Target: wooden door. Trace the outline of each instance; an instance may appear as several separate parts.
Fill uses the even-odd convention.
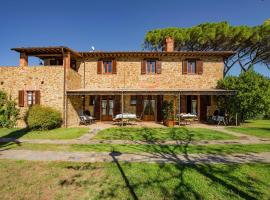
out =
[[[98,120],[100,120],[100,96],[95,96],[94,101],[94,117]]]
[[[114,101],[112,97],[110,96],[102,96],[100,103],[101,109],[100,108],[101,112],[101,120],[106,121],[111,121],[113,117],[114,103]]]
[[[155,121],[156,105],[156,100],[150,95],[148,95],[146,100],[146,97],[143,101],[143,120],[146,121]]]
[[[207,121],[207,107],[209,103],[209,97],[211,96],[201,95],[200,98],[200,121]]]
[[[157,121],[159,122],[163,120],[162,106],[163,100],[163,96],[162,95],[158,95],[157,98]]]
[[[185,95],[181,95],[181,106],[180,104],[181,108],[181,113],[187,113],[187,107],[186,100],[186,96]]]
[[[113,116],[114,116],[121,113],[121,100],[120,102],[121,96],[119,95],[115,95],[113,99],[114,99],[114,111]]]
[[[140,117],[138,118],[142,117],[143,107],[143,96],[141,95],[137,95],[136,98],[137,99],[136,102],[136,113],[137,117]]]

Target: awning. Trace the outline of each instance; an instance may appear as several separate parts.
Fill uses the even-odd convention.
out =
[[[129,95],[180,95],[231,95],[235,95],[237,91],[233,90],[215,89],[147,89],[124,89],[120,88],[116,89],[104,88],[101,88],[97,89],[85,89],[67,90],[66,93],[68,96],[85,95],[122,95],[120,94]]]

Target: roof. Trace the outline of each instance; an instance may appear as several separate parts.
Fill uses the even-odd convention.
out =
[[[118,95],[123,93],[126,94],[137,94],[148,95],[153,94],[151,95],[158,94],[171,94],[178,95],[176,94],[189,95],[235,95],[237,91],[233,90],[215,89],[180,89],[182,88],[176,89],[169,89],[171,88],[165,89],[167,88],[161,89],[152,89],[144,88],[146,89],[141,88],[135,89],[117,88],[116,89],[108,88],[86,89],[82,88],[82,89],[71,90],[67,90],[67,94],[70,95],[99,95],[118,94]]]
[[[100,51],[88,52],[78,52],[69,48],[65,46],[49,46],[47,47],[24,47],[14,48],[10,49],[21,53],[25,53],[31,56],[41,57],[39,58],[45,57],[51,54],[56,55],[62,55],[62,51],[67,52],[71,52],[72,55],[77,57],[92,58],[104,58],[131,57],[137,57],[160,58],[169,56],[170,57],[196,57],[201,56],[199,57],[208,56],[219,56],[224,58],[228,58],[235,53],[232,51],[176,51],[172,52],[144,51],[118,51],[104,52]]]
[[[123,51],[101,52],[95,51],[97,52],[78,52],[84,57],[132,57],[164,57],[168,56],[173,57],[187,57],[206,56],[220,56],[224,58],[228,58],[235,53],[232,51],[182,51],[166,52],[150,51],[152,52],[142,51]]]

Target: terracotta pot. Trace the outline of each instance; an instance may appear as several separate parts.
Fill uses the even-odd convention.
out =
[[[174,121],[172,120],[167,120],[163,122],[165,126],[172,127],[174,127]]]
[[[144,121],[154,121],[155,119],[154,115],[144,115],[143,118]]]

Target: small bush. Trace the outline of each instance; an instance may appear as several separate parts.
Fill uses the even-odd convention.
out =
[[[16,124],[19,114],[19,110],[20,109],[16,108],[16,104],[15,101],[12,100],[10,96],[9,98],[6,93],[2,91],[0,91],[0,127],[11,128],[13,128]]]
[[[26,115],[26,123],[28,126],[28,128],[36,130],[48,130],[56,128],[61,126],[62,121],[61,114],[60,112],[50,107],[48,107],[37,105],[33,105],[28,111]]]

